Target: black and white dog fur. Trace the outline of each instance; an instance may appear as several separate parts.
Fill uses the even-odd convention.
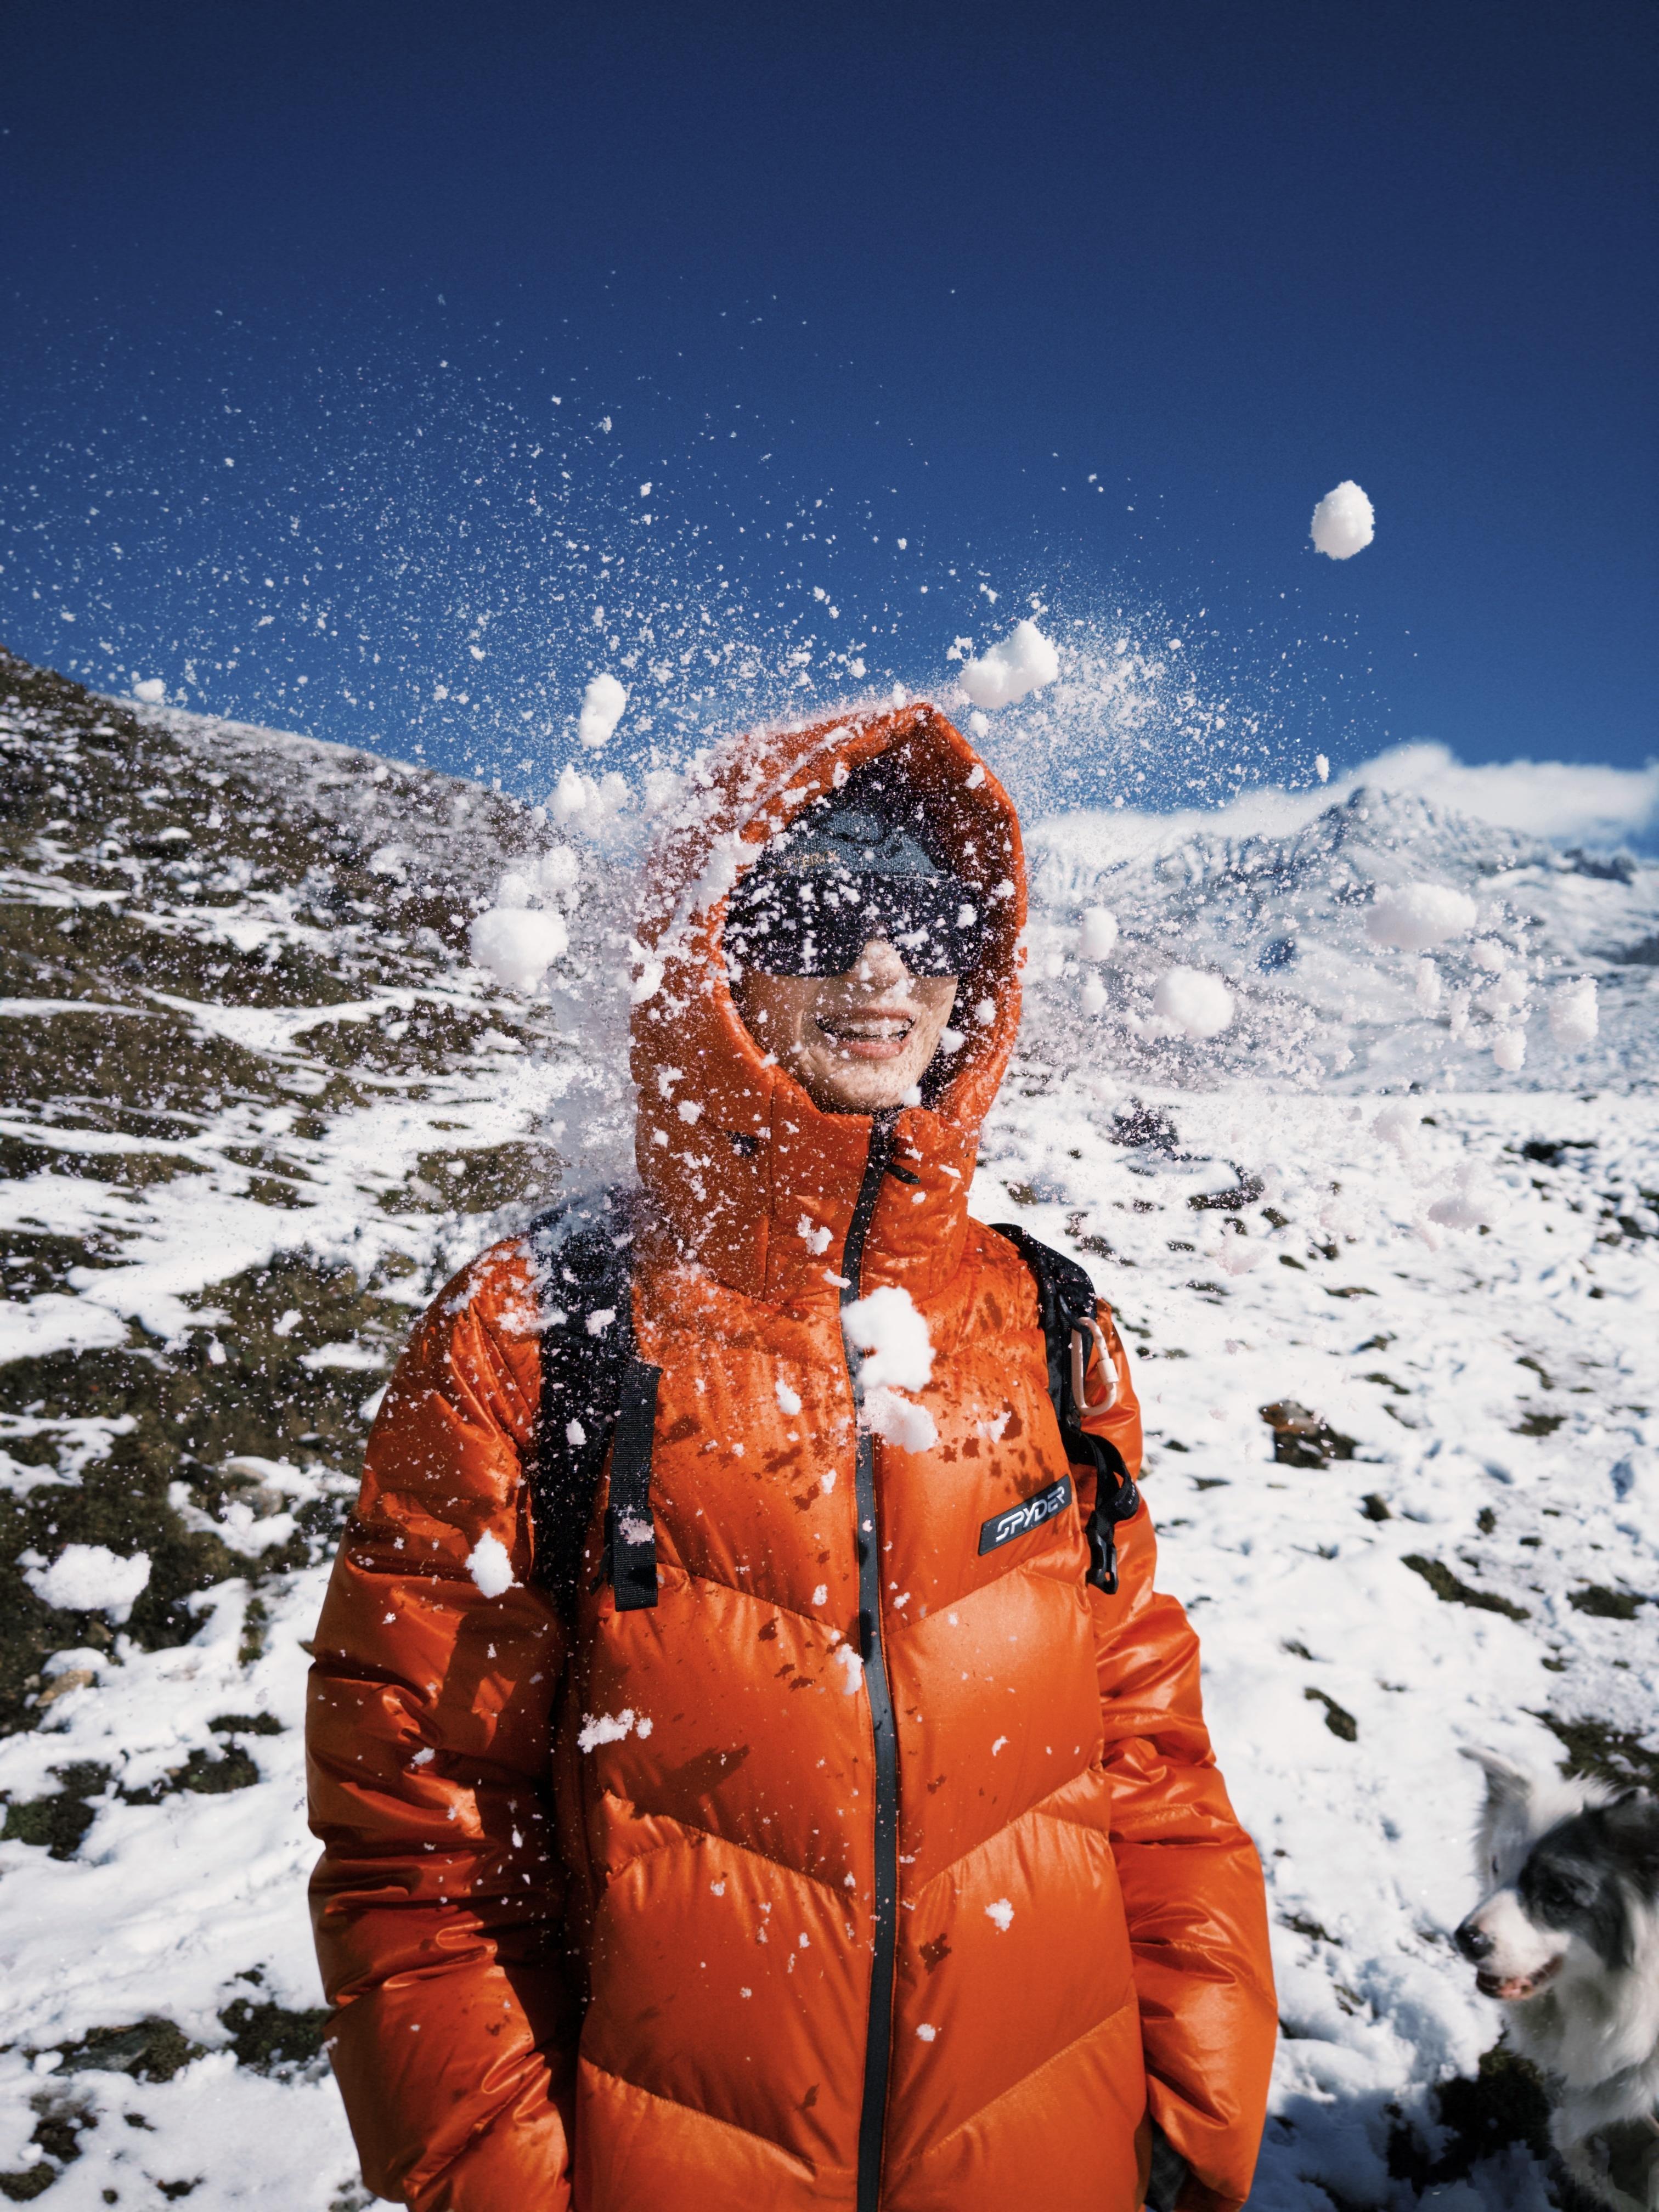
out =
[[[1551,2135],[1568,2171],[1581,2187],[1615,2212],[1659,2212],[1659,1799],[1638,1789],[1617,1791],[1590,1782],[1540,1778],[1493,1754],[1470,1753],[1486,1771],[1486,1795],[1477,1836],[1477,1872],[1485,1895],[1455,1932],[1458,1948],[1478,1970],[1478,1987],[1505,2007],[1510,2044],[1549,2076],[1554,2103]]]

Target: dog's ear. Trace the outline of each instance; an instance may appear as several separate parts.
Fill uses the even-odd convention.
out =
[[[1534,1778],[1527,1771],[1498,1753],[1473,1747],[1461,1747],[1462,1754],[1481,1767],[1486,1778],[1486,1805],[1489,1812],[1506,1804],[1524,1803],[1533,1792]]]
[[[1659,1800],[1641,1787],[1632,1787],[1600,1808],[1598,1817],[1633,1871],[1638,1871],[1650,1881],[1659,1881]]]

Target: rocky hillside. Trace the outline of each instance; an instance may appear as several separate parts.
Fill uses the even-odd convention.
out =
[[[149,1554],[152,1571],[126,1632],[149,1647],[193,1633],[192,1597],[246,1562],[220,1530],[243,1504],[259,1523],[289,1516],[293,1534],[260,1558],[282,1569],[308,1557],[335,1526],[337,1497],[279,1498],[264,1466],[356,1462],[373,1380],[448,1250],[471,1247],[483,1217],[533,1192],[556,1172],[526,1099],[515,1113],[492,1068],[545,1041],[546,1017],[465,988],[460,951],[477,893],[524,837],[523,812],[472,786],[305,740],[125,711],[0,654],[0,1006],[6,1069],[0,1147],[8,1310],[0,1328],[0,1435],[9,1458],[0,1564],[0,1727],[27,1724],[50,1651],[108,1636],[99,1617],[64,1620],[30,1590],[15,1560],[75,1540]],[[177,1265],[177,1239],[195,1221],[204,1246],[200,1281]]]

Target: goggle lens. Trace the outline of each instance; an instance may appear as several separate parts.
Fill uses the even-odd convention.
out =
[[[842,873],[820,881],[770,871],[753,878],[735,895],[725,932],[726,950],[737,962],[767,974],[823,978],[854,969],[866,944],[876,939],[893,944],[912,975],[963,975],[976,963],[985,939],[978,893],[954,877]]]

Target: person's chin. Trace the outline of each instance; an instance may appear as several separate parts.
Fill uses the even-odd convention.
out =
[[[882,1113],[903,1104],[915,1087],[915,1075],[897,1075],[890,1068],[884,1068],[878,1076],[874,1072],[861,1082],[836,1085],[840,1113]]]
[[[826,1103],[827,1110],[866,1114],[899,1108],[915,1087],[917,1078],[906,1069],[896,1069],[890,1063],[852,1072],[837,1067],[829,1079],[815,1087],[822,1103]]]

